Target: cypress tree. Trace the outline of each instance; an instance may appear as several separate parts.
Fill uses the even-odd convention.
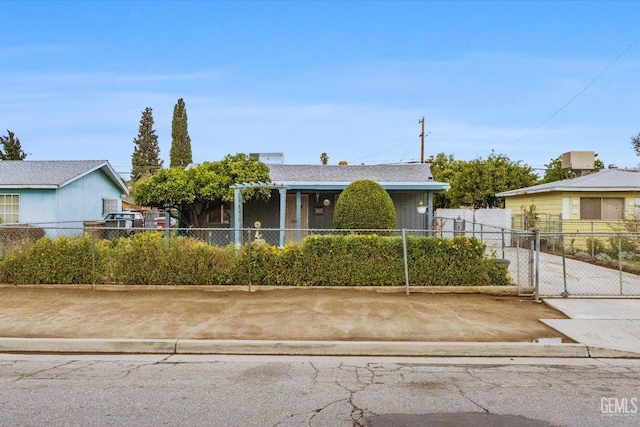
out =
[[[8,136],[0,136],[0,142],[2,146],[2,149],[0,149],[0,160],[24,160],[28,154],[22,151],[20,142],[18,138],[15,138],[15,134],[7,129]]]
[[[160,149],[158,143],[158,138],[153,128],[154,122],[151,108],[147,107],[142,113],[142,117],[140,121],[139,133],[137,137],[133,139],[134,145],[134,151],[132,157],[132,167],[131,178],[134,182],[146,175],[152,175],[162,166],[163,162],[159,158]]]
[[[185,104],[182,98],[180,98],[174,108],[172,123],[172,143],[170,151],[170,167],[176,167],[185,168],[188,164],[192,163],[192,158],[191,141],[188,133],[187,124],[187,114]]]

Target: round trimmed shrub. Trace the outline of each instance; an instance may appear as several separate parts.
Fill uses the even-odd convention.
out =
[[[394,205],[392,199],[383,187],[379,184],[371,180],[357,180],[348,185],[340,195],[336,203],[334,212],[333,225],[335,229],[369,229],[373,230],[384,229],[394,229],[396,225],[396,215]]]

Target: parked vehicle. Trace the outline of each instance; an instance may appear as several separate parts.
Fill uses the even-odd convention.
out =
[[[144,228],[144,219],[141,213],[137,212],[116,212],[107,214],[104,219],[106,228],[118,228],[124,229],[124,234],[127,235],[132,233],[138,229]]]
[[[156,228],[160,229],[164,229],[166,225],[166,219],[163,215],[162,217],[158,217],[154,218],[154,221],[156,225]],[[177,220],[171,216],[170,221],[170,227],[172,228],[176,226],[177,224]]]

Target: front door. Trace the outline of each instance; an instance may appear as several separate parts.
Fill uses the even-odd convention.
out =
[[[296,241],[301,241],[308,233],[309,216],[308,211],[308,194],[301,194],[301,222],[300,229],[303,231],[297,230],[296,211],[296,194],[287,194],[285,224],[286,222],[285,242]]]

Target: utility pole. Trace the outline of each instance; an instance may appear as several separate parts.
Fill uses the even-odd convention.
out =
[[[421,139],[421,152],[420,163],[424,163],[424,141],[425,137],[424,122],[424,115],[420,121],[419,119],[419,124],[421,124],[422,125],[421,134],[419,135]]]

